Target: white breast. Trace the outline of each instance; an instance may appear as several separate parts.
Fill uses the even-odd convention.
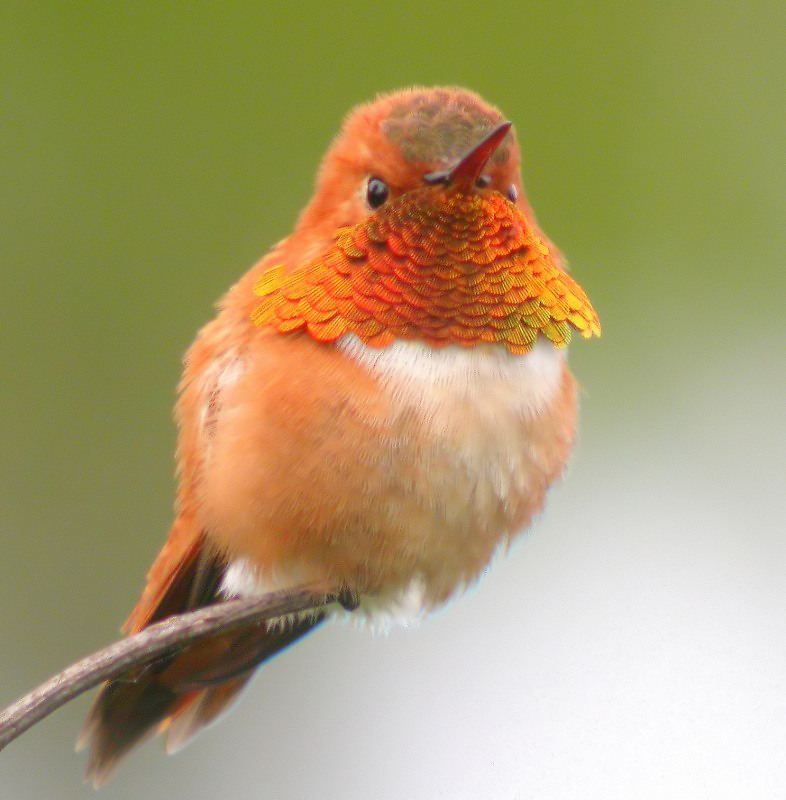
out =
[[[523,496],[542,491],[549,453],[529,438],[533,421],[553,401],[561,386],[565,352],[540,339],[530,353],[518,356],[510,354],[503,346],[486,345],[469,349],[453,346],[437,349],[418,342],[399,341],[383,349],[369,348],[352,335],[339,340],[340,348],[375,375],[396,401],[393,413],[405,417],[412,414],[418,423],[412,426],[413,449],[418,449],[427,465],[413,491],[424,503],[435,507],[441,524],[458,540],[472,541],[482,529],[509,515],[511,503]]]
[[[388,347],[377,349],[368,347],[352,333],[339,340],[338,346],[354,359],[368,369],[393,391],[401,395],[402,400],[411,402],[433,413],[448,403],[470,404],[482,413],[483,408],[499,410],[499,403],[515,413],[533,417],[552,401],[560,385],[565,349],[557,349],[547,340],[539,339],[527,355],[513,355],[500,345],[482,345],[469,349],[457,345],[437,349],[417,341],[398,341]]]

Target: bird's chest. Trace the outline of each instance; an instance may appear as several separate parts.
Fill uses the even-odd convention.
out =
[[[345,338],[334,350],[303,339],[270,338],[265,349],[232,368],[224,368],[207,397],[219,397],[208,407],[200,435],[205,442],[198,490],[203,524],[221,549],[254,565],[261,575],[297,575],[299,581],[324,578],[332,585],[348,585],[390,603],[413,584],[423,588],[417,602],[425,606],[439,603],[482,572],[498,546],[524,527],[542,503],[546,489],[559,472],[570,445],[572,420],[559,410],[566,384],[563,354],[547,343],[539,344],[527,355],[514,356],[497,347],[435,349],[416,342],[398,342],[381,349],[370,349],[353,338]]]
[[[435,349],[419,343],[400,342],[380,350],[369,349],[353,338],[341,344],[347,355],[376,377],[389,400],[387,416],[379,423],[392,434],[376,440],[386,442],[389,481],[402,487],[410,501],[431,513],[436,523],[453,531],[453,537],[478,537],[478,528],[504,529],[515,523],[520,499],[543,486],[543,473],[548,471],[551,454],[547,443],[540,440],[539,421],[550,408],[560,386],[565,357],[549,343],[541,343],[525,356],[513,356],[503,349],[492,347]]]

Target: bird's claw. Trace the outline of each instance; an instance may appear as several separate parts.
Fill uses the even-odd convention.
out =
[[[360,603],[357,593],[350,589],[345,588],[338,594],[337,599],[338,603],[347,611],[354,611],[359,607]]]

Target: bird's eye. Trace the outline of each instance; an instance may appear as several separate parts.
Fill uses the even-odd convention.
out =
[[[385,182],[380,179],[372,176],[368,181],[366,192],[366,201],[370,209],[377,209],[388,199],[389,193],[389,188]]]
[[[513,203],[517,202],[518,196],[518,191],[515,185],[511,184],[508,189],[506,194],[508,199]]]
[[[487,188],[491,183],[492,179],[490,175],[484,174],[478,177],[476,181],[476,188]]]

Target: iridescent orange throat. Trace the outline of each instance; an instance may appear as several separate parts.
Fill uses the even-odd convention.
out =
[[[531,230],[522,212],[499,193],[470,193],[438,187],[413,190],[389,202],[361,223],[337,230],[334,244],[316,261],[287,273],[284,265],[272,267],[259,278],[254,290],[260,301],[253,313],[254,323],[283,332],[305,330],[316,340],[330,343],[351,332],[371,347],[385,347],[397,339],[420,340],[438,348],[452,343],[468,347],[483,343],[501,343],[513,354],[527,354],[541,334],[562,348],[570,341],[572,327],[586,338],[601,334],[598,317],[581,287],[555,264],[546,242]]]

